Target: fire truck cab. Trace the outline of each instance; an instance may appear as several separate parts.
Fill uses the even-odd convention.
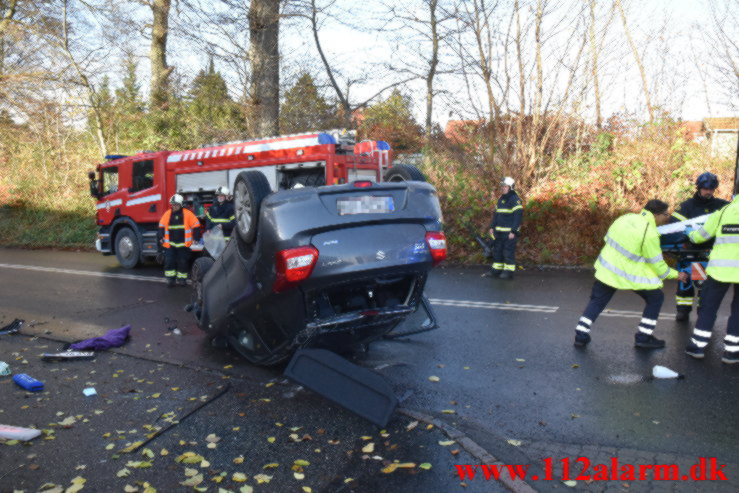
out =
[[[366,141],[355,143],[354,131],[336,130],[232,142],[183,151],[144,151],[132,156],[106,156],[107,161],[97,165],[95,171],[89,173],[91,195],[97,199],[96,222],[99,228],[96,243],[96,249],[105,255],[116,255],[123,268],[132,268],[146,258],[154,258],[161,252],[157,238],[158,220],[167,209],[170,197],[176,193],[183,194],[188,207],[201,219],[215,199],[215,190],[221,185],[233,190],[237,175],[244,170],[257,169],[265,175],[273,191],[298,187],[345,183],[357,180],[381,181],[391,179],[392,150],[384,141]]]

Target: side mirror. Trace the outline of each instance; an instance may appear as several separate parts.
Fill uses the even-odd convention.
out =
[[[99,188],[99,183],[94,172],[88,172],[89,185],[90,193],[93,198],[99,199],[101,195]]]

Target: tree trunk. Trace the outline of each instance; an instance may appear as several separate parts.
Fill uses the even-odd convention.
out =
[[[520,8],[518,0],[515,0],[516,30],[516,36],[515,41],[519,75],[519,113],[516,124],[516,143],[517,155],[520,159],[523,155],[523,126],[525,115],[525,87],[526,83],[522,50],[520,15]]]
[[[645,69],[637,48],[633,40],[628,27],[626,17],[620,0],[615,0],[616,7],[619,11],[625,34],[626,37],[636,62],[640,73],[645,99],[650,121],[654,121],[654,110],[652,105]]]
[[[592,63],[591,64],[591,75],[593,79],[596,117],[596,126],[599,131],[602,127],[601,98],[600,93],[598,71],[598,44],[596,40],[595,31],[596,16],[595,15],[595,0],[589,0],[590,16],[589,37]]]
[[[429,69],[426,76],[426,113],[425,132],[426,144],[430,146],[432,134],[432,118],[434,91],[433,90],[433,80],[435,76],[438,63],[439,39],[437,27],[437,19],[436,14],[437,0],[429,0],[430,21],[432,49],[432,55],[429,64]]]
[[[490,164],[494,166],[494,161],[496,149],[498,116],[498,106],[493,89],[491,61],[486,50],[484,35],[491,36],[490,31],[491,27],[488,22],[486,9],[484,0],[479,1],[475,0],[473,4],[475,10],[474,15],[474,30],[479,58],[478,62],[482,73],[482,77],[485,85],[488,101],[488,131],[490,144],[489,156]]]
[[[152,0],[149,5],[153,14],[153,20],[152,24],[150,54],[151,74],[150,105],[152,109],[166,109],[169,98],[169,77],[174,68],[167,65],[166,59],[169,16],[171,0]]]
[[[254,131],[259,136],[277,135],[279,131],[279,84],[280,80],[279,67],[279,0],[252,0],[249,13],[250,47],[250,57],[252,73],[251,82],[251,104],[255,120]]]

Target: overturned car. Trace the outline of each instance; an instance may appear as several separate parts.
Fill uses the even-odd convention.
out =
[[[358,181],[341,185],[295,188],[272,193],[266,177],[258,171],[243,171],[235,178],[234,193],[237,225],[232,239],[216,259],[204,255],[193,264],[193,302],[191,306],[200,328],[212,336],[225,337],[233,348],[253,364],[270,365],[287,360],[297,348],[325,348],[344,353],[361,347],[388,334],[407,317],[420,308],[430,310],[423,294],[428,272],[446,257],[446,240],[442,230],[441,211],[436,191],[414,167],[401,165],[381,183]]]

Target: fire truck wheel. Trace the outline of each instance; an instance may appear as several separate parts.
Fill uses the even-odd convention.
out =
[[[141,255],[141,248],[137,236],[131,228],[127,227],[123,227],[118,232],[115,238],[115,253],[118,260],[122,267],[129,269],[135,268],[139,264]]]
[[[234,201],[236,225],[236,230],[238,238],[246,243],[252,243],[256,237],[261,201],[271,193],[271,189],[266,176],[259,171],[245,171],[240,173],[235,180],[234,193]]]
[[[396,164],[385,173],[384,181],[389,182],[414,181],[427,181],[422,172],[416,166],[405,164]]]
[[[313,187],[322,186],[326,184],[325,179],[325,170],[321,170],[318,172],[295,174],[290,180],[289,188],[294,188],[298,185],[305,187]]]

